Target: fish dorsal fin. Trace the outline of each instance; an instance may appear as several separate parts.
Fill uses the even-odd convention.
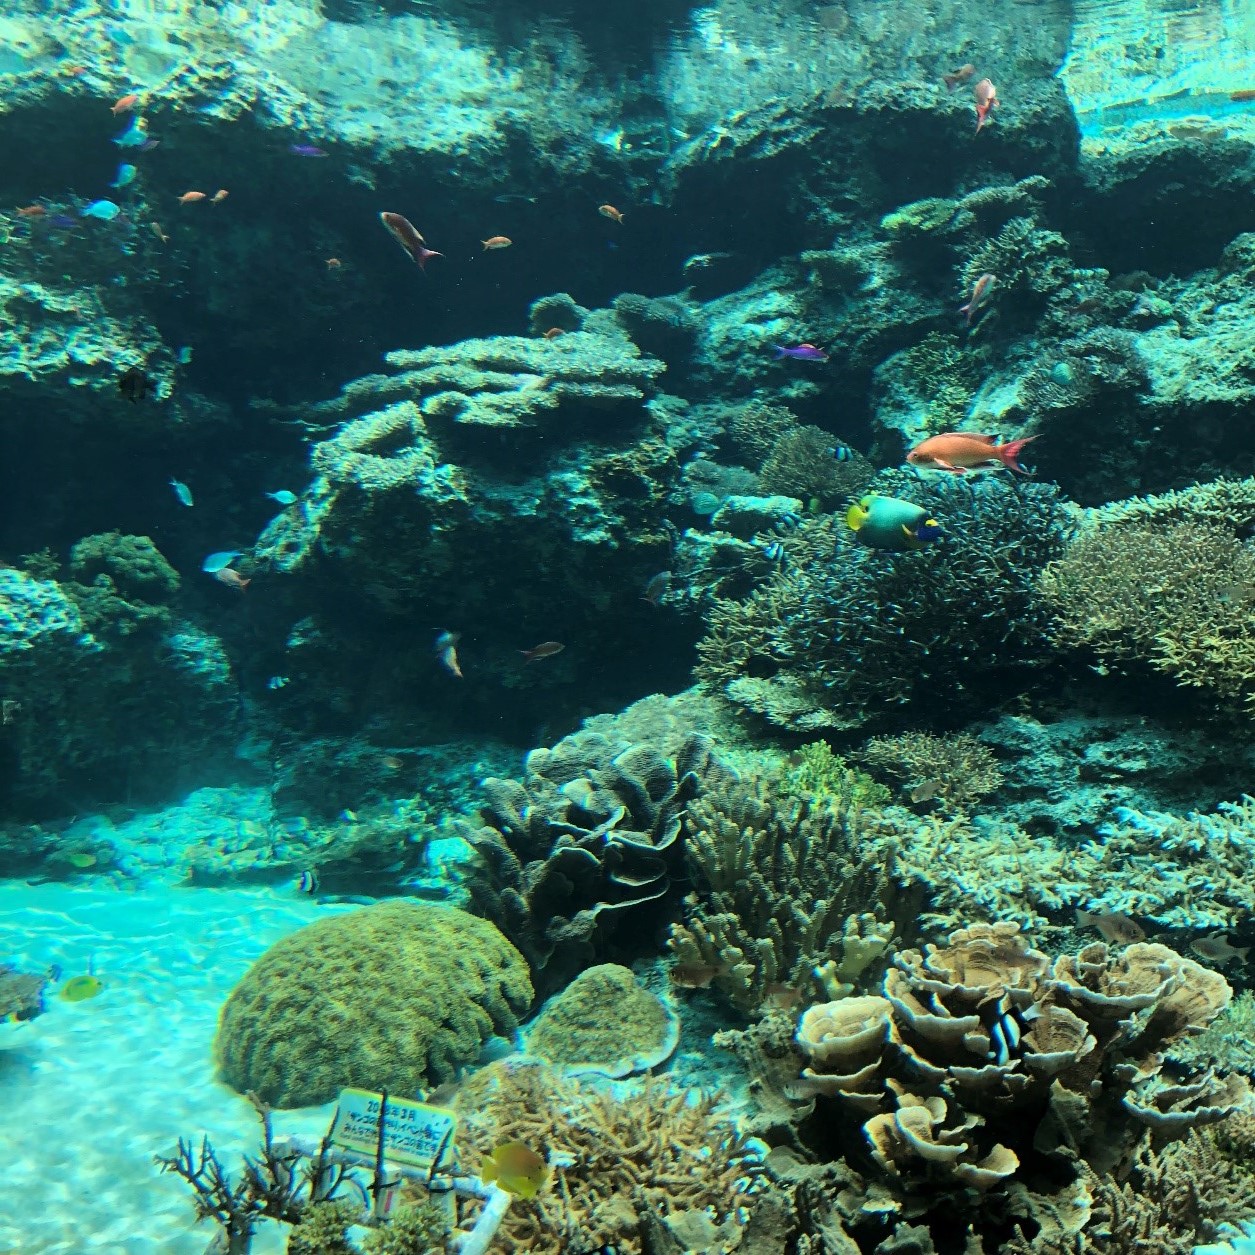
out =
[[[997,434],[987,434],[967,433],[974,439],[990,445],[995,445],[999,442],[999,438]]]

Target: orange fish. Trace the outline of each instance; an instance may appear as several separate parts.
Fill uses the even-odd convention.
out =
[[[140,100],[140,96],[136,93],[129,93],[118,99],[111,107],[111,112],[116,116],[134,109]]]
[[[343,264],[339,258],[335,257],[326,258],[325,265],[327,270],[329,271],[341,268]]]
[[[88,72],[88,67],[83,65],[73,64],[64,68],[63,72],[66,76],[76,78]]]
[[[489,251],[509,248],[512,244],[512,239],[501,235],[496,235],[482,241],[483,251]]]
[[[460,638],[460,634],[442,630],[435,639],[434,648],[437,659],[448,672],[456,678],[463,678],[458,659],[456,647]]]
[[[1001,464],[1018,473],[1030,474],[1017,460],[1021,449],[1037,436],[1024,437],[999,444],[995,435],[947,432],[925,439],[907,454],[907,462],[914,466],[963,473],[970,468],[990,466]]]
[[[219,204],[229,196],[229,191],[226,189],[218,189],[210,199],[210,203],[215,205]]]
[[[206,199],[206,192],[191,190],[182,194],[177,198],[179,203],[183,205],[200,201]]]
[[[565,334],[564,329],[557,327],[552,327],[543,333],[546,340],[553,340],[560,337]]]
[[[976,134],[978,134],[985,124],[990,111],[998,107],[1000,103],[997,98],[995,88],[989,77],[979,81],[975,86],[974,90],[975,110],[977,118]]]
[[[948,91],[952,91],[957,87],[971,78],[975,71],[974,65],[968,63],[951,72],[942,75],[942,80]]]
[[[556,641],[545,641],[530,649],[519,651],[527,663],[553,656],[565,650],[565,645]]]
[[[624,220],[624,216],[615,206],[608,204],[604,204],[598,207],[598,212],[603,216],[616,222],[621,224]]]
[[[225,567],[213,573],[214,578],[228,586],[243,592],[252,581],[248,578],[243,577],[236,571],[229,567]]]
[[[43,217],[47,212],[44,206],[39,204],[33,204],[28,206],[19,208],[16,211],[19,216],[30,218]]]
[[[425,274],[426,263],[433,257],[440,257],[444,254],[426,248],[424,236],[401,214],[384,211],[379,216],[381,222],[403,249]]]

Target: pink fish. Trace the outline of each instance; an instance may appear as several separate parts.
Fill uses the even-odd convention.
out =
[[[804,343],[794,347],[788,347],[777,345],[772,345],[775,360],[786,358],[815,361],[828,361],[828,353],[809,343]]]
[[[979,276],[975,281],[971,297],[968,302],[959,308],[958,312],[966,316],[966,325],[970,326],[975,315],[989,300],[996,284],[996,276],[986,273]]]
[[[1000,103],[997,98],[995,86],[989,78],[984,78],[977,83],[974,88],[975,110],[977,118],[976,134],[978,134],[985,124],[990,111],[997,108]]]
[[[226,585],[243,592],[251,582],[251,578],[246,578],[230,567],[225,567],[213,573],[213,578]]]
[[[383,211],[379,216],[381,222],[393,236],[401,247],[424,272],[427,261],[434,257],[439,257],[443,254],[427,248],[423,237],[406,218],[399,214]]]

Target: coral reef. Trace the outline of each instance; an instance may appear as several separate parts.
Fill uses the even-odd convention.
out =
[[[48,983],[48,976],[22,971],[5,963],[0,963],[0,1022],[22,1022],[32,1020],[44,1011],[44,990]]]
[[[1204,1029],[1228,1004],[1232,992],[1224,978],[1156,943],[1136,943],[1113,955],[1102,942],[1053,961],[1029,945],[1015,924],[977,925],[952,933],[947,943],[896,953],[881,995],[842,999],[807,1009],[797,1028],[797,1046],[808,1061],[801,1084],[863,1118],[862,1134],[876,1170],[896,1189],[913,1194],[965,1185],[982,1194],[1043,1156],[1105,1172],[1131,1164],[1141,1146],[1165,1144],[1251,1104],[1253,1091],[1242,1077],[1208,1072],[1180,1080],[1163,1071],[1162,1051],[1184,1035]]]
[[[687,734],[656,745],[586,730],[528,755],[524,780],[485,779],[479,825],[465,823],[461,830],[480,858],[481,874],[470,881],[472,909],[495,921],[526,957],[541,990],[559,987],[599,956],[617,933],[637,932],[668,893],[682,853],[686,806],[705,784],[727,775],[704,735]]]
[[[585,970],[568,986],[548,1001],[523,1034],[527,1053],[576,1073],[593,1072],[614,1078],[650,1070],[664,1063],[674,1052],[679,1040],[679,1018],[670,1006],[638,982],[629,969],[613,964],[599,964]]]
[[[948,808],[966,806],[997,790],[1003,782],[1003,774],[992,751],[967,732],[944,737],[924,732],[907,732],[895,735],[871,738],[863,747],[859,757],[874,772],[882,773],[905,785],[913,801],[937,799]]]
[[[943,683],[953,710],[977,704],[1016,674],[1042,664],[1048,619],[1034,588],[1041,567],[1060,554],[1071,523],[1056,489],[1036,483],[1015,488],[987,478],[973,484],[926,481],[895,472],[880,475],[873,486],[877,492],[905,497],[928,509],[946,531],[944,540],[917,552],[889,555],[859,546],[833,518],[805,521],[790,541],[789,563],[742,600],[718,600],[710,614],[706,635],[699,646],[698,676],[737,703],[780,726],[797,729],[865,727],[891,710],[907,711]]]
[[[842,444],[832,434],[814,426],[804,425],[782,435],[775,441],[759,472],[759,482],[763,492],[789,495],[802,499],[813,510],[832,510],[861,495],[866,489],[874,473],[871,463],[855,450],[849,450],[846,460],[836,460],[833,450]]]
[[[589,1251],[610,1243],[628,1255],[641,1255],[644,1217],[651,1213],[684,1249],[718,1250],[721,1242],[733,1243],[746,1222],[745,1206],[755,1199],[761,1176],[760,1153],[739,1131],[714,1097],[685,1091],[659,1079],[628,1084],[615,1095],[589,1082],[568,1078],[547,1066],[506,1061],[489,1065],[469,1079],[459,1090],[455,1106],[462,1116],[454,1146],[464,1162],[477,1163],[505,1140],[519,1140],[547,1157],[554,1173],[554,1183],[534,1198],[515,1200],[500,1231],[509,1250],[543,1252],[574,1241]],[[684,1241],[681,1234],[704,1221],[705,1240]]]
[[[346,1085],[410,1094],[451,1079],[478,1057],[484,1042],[495,1033],[509,1037],[533,998],[524,961],[492,924],[454,908],[396,901],[309,924],[270,948],[247,972],[222,1009],[214,1049],[215,1061],[225,1082],[274,1106],[291,1107],[329,1102]]]
[[[919,905],[918,895],[903,891],[897,879],[895,844],[891,834],[879,829],[875,813],[864,812],[848,798],[789,796],[772,783],[757,780],[716,784],[690,803],[686,861],[694,891],[685,900],[685,922],[673,926],[668,944],[680,963],[706,966],[713,974],[710,982],[744,1012],[762,1011],[787,993],[798,1000],[825,992],[831,997],[872,976],[894,937],[911,938]]]
[[[1149,520],[1099,524],[1074,537],[1063,554],[1043,570],[1039,589],[1054,615],[1053,637],[1063,645],[1088,648],[1107,664],[1144,663],[1171,676],[1181,686],[1205,690],[1220,702],[1250,710],[1255,707],[1255,632],[1250,623],[1249,604],[1255,597],[1255,556],[1224,523],[1200,518],[1189,521],[1160,523]]]

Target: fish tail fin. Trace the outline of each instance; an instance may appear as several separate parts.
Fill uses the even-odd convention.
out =
[[[851,531],[858,532],[863,525],[867,517],[867,512],[860,503],[854,503],[848,509],[845,516],[846,525]]]
[[[1005,444],[998,446],[998,455],[1002,462],[1010,469],[1015,472],[1026,475],[1031,473],[1019,463],[1018,457],[1024,446],[1039,437],[1034,435],[1009,441]]]
[[[491,1184],[497,1180],[498,1174],[498,1167],[494,1160],[490,1157],[485,1156],[483,1160],[480,1172],[480,1178],[486,1184]]]

